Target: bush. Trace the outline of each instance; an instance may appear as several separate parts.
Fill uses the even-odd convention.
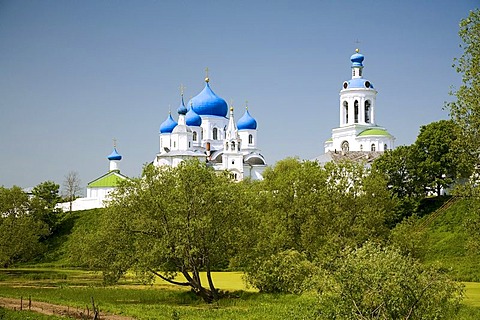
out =
[[[366,243],[362,248],[346,253],[339,263],[336,270],[319,276],[317,284],[320,306],[319,314],[321,318],[331,319],[450,319],[458,312],[463,293],[463,286],[450,280],[446,275],[433,268],[424,267],[411,258],[403,256],[397,249],[389,248],[383,248],[371,243]]]
[[[291,293],[300,294],[305,288],[305,283],[315,272],[315,265],[306,259],[305,255],[295,250],[290,249],[276,254],[271,255],[269,259],[257,263],[252,269],[252,271],[247,272],[245,276],[247,283],[260,290],[260,292],[275,293]]]

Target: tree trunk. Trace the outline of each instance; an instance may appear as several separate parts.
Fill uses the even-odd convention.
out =
[[[204,301],[208,303],[212,303],[215,299],[215,296],[213,292],[205,288],[201,285],[201,282],[195,280],[196,277],[199,281],[199,275],[193,275],[193,277],[187,272],[186,271],[182,271],[182,273],[188,282],[189,282],[192,289],[195,294],[201,297]]]

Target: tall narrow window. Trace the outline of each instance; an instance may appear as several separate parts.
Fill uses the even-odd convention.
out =
[[[235,151],[235,143],[233,140],[231,143],[231,150],[234,151]]]
[[[213,140],[218,140],[218,130],[217,128],[213,128]]]
[[[372,144],[371,147],[371,151],[376,151],[376,149],[375,144]]]
[[[227,141],[225,145],[225,150],[228,150],[229,145]]]
[[[193,133],[193,141],[197,141],[197,133],[195,130]]]
[[[384,151],[387,151],[388,149],[388,148],[387,144],[384,144]]]
[[[371,104],[369,100],[365,101],[365,121],[366,123],[370,123],[370,108]]]
[[[343,119],[345,119],[344,122],[346,124],[348,124],[348,103],[349,102],[345,101],[344,100],[343,105],[345,118]]]
[[[253,144],[253,136],[251,133],[248,138],[248,142],[249,144]]]
[[[354,106],[354,122],[357,123],[358,123],[359,109],[358,105],[358,101],[356,100],[355,99]]]

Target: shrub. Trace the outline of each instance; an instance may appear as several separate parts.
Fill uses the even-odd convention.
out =
[[[314,264],[307,260],[305,255],[295,250],[290,249],[271,255],[269,259],[258,261],[251,271],[247,272],[245,276],[247,283],[260,290],[260,292],[277,293],[293,293],[298,294],[304,291],[306,280],[310,278],[315,272],[315,268]]]
[[[396,248],[383,248],[371,243],[366,243],[362,248],[346,253],[339,263],[336,270],[319,276],[317,284],[320,306],[319,314],[321,318],[330,319],[449,319],[458,312],[463,293],[463,286],[451,280],[444,274],[433,268],[423,266],[411,258],[403,256]]]

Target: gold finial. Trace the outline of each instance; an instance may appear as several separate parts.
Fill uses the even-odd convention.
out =
[[[116,138],[111,139],[113,140],[113,147],[116,148],[117,144]]]
[[[179,87],[181,95],[182,97],[184,94],[184,90],[187,88],[182,84],[180,84],[180,87]]]
[[[169,103],[169,115],[171,115],[171,105]]]
[[[359,53],[359,49],[358,48],[354,50],[356,51],[354,52]]]
[[[207,82],[208,84],[209,80],[209,74],[208,76],[209,69],[207,66],[205,69],[206,75],[205,82]]]
[[[234,109],[232,105],[230,108],[231,113],[232,112],[233,112]]]

